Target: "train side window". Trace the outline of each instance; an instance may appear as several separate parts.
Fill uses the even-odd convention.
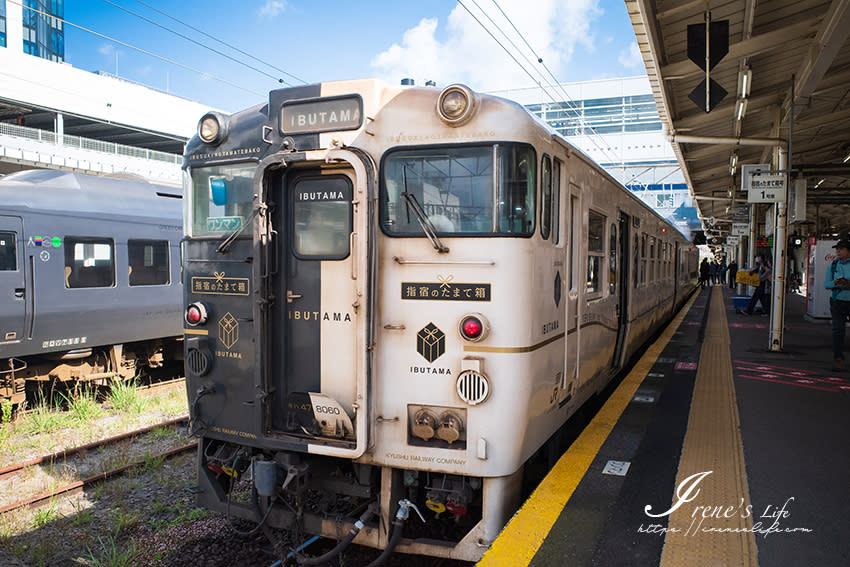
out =
[[[114,252],[114,240],[105,238],[85,237],[70,237],[66,236],[64,240],[65,272],[66,272],[65,283],[67,288],[112,287],[115,283]]]
[[[656,263],[657,265],[656,257],[657,259],[656,250],[656,241],[655,237],[651,236],[649,238],[649,281],[651,282],[655,281],[656,277]]]
[[[612,296],[616,293],[617,277],[617,226],[615,223],[611,223],[609,230],[610,230],[609,239],[609,292]]]
[[[589,211],[588,224],[588,249],[587,268],[586,293],[591,294],[602,291],[601,273],[603,268],[604,250],[604,234],[606,217],[593,211]]]
[[[561,163],[559,159],[554,159],[553,170],[553,188],[552,211],[552,239],[554,244],[560,244],[560,190],[561,168]]]
[[[16,233],[12,232],[0,231],[0,271],[17,271],[16,252]]]
[[[633,268],[633,276],[634,288],[637,288],[639,284],[639,269],[640,245],[639,236],[635,233],[634,240],[634,260],[632,270]]]
[[[647,264],[647,236],[644,232],[641,236],[641,251],[640,274],[640,284],[642,285],[646,284]]]
[[[544,155],[542,159],[541,174],[541,196],[540,219],[540,227],[541,237],[545,240],[549,239],[551,227],[552,205],[552,168],[551,159],[548,155]]]
[[[128,250],[129,286],[164,285],[170,283],[169,256],[168,240],[151,240],[129,239],[127,245]]]

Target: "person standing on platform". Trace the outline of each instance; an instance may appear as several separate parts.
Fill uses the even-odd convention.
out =
[[[709,281],[712,286],[716,283],[717,273],[717,265],[716,260],[709,263]]]
[[[843,346],[845,335],[845,322],[850,314],[850,240],[843,239],[838,241],[835,246],[837,258],[828,267],[825,288],[831,290],[830,305],[832,324],[833,346],[833,362],[832,371],[845,371],[846,367],[843,352]]]
[[[718,283],[721,285],[725,284],[726,280],[727,273],[728,267],[724,257],[719,264],[718,275]]]
[[[767,314],[769,311],[770,287],[772,272],[771,266],[769,260],[765,260],[758,266],[758,272],[759,284],[754,293],[747,308],[744,312],[749,315],[753,314],[756,302],[760,301],[762,307],[763,313]]]
[[[708,259],[704,258],[700,264],[699,271],[699,283],[701,287],[706,287],[709,277],[709,268]]]
[[[738,265],[736,261],[732,260],[728,267],[729,281],[729,287],[734,289],[736,285],[736,277],[738,269]]]

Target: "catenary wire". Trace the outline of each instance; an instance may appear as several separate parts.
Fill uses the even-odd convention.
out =
[[[593,132],[594,135],[598,136],[594,129],[586,123],[576,110],[563,106],[563,101],[558,101],[549,89],[556,88],[541,74],[542,80],[546,83],[545,87],[513,54],[493,33],[461,0],[456,0],[469,14],[514,61],[535,83],[551,101],[561,109],[575,113],[575,117],[582,126]],[[500,26],[493,21],[489,16],[478,4],[476,0],[472,0],[476,6],[490,21],[494,26],[511,44],[515,50],[519,51],[515,44],[510,40]],[[591,137],[588,138],[601,152],[606,153],[605,148],[601,146]],[[608,155],[609,159],[615,162],[619,160]],[[527,57],[523,57],[528,61]]]
[[[292,86],[282,78],[274,76],[262,70],[241,61],[227,54],[206,45],[196,40],[158,23],[138,13],[121,6],[109,0],[102,0],[106,3],[157,27],[188,41],[203,48],[211,51],[236,63],[246,67],[278,82],[288,86]]]
[[[59,17],[22,4],[14,0],[7,0],[8,2],[46,17],[51,18],[64,24],[78,29],[128,48],[198,74],[261,97],[267,96],[267,93],[260,93],[231,82],[204,71],[199,70],[189,66],[148,51],[84,27]]]
[[[203,35],[208,38],[218,42],[227,47],[242,54],[251,59],[269,67],[306,85],[307,81],[295,75],[277,67],[272,64],[262,60],[238,48],[183,21],[163,11],[140,0],[135,0],[140,4],[194,31]]]

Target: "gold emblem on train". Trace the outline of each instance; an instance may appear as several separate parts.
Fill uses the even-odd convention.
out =
[[[237,320],[228,312],[219,320],[218,327],[218,335],[219,339],[225,348],[229,349],[239,340],[239,325]]]

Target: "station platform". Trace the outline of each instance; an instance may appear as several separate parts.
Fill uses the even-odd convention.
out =
[[[700,289],[622,380],[608,400],[499,536],[478,566],[607,566],[715,567],[726,566],[802,566],[837,567],[850,565],[850,486],[848,482],[850,466],[850,374],[832,372],[831,322],[804,318],[805,297],[787,294],[783,352],[768,351],[768,317],[736,312],[728,285]]]

